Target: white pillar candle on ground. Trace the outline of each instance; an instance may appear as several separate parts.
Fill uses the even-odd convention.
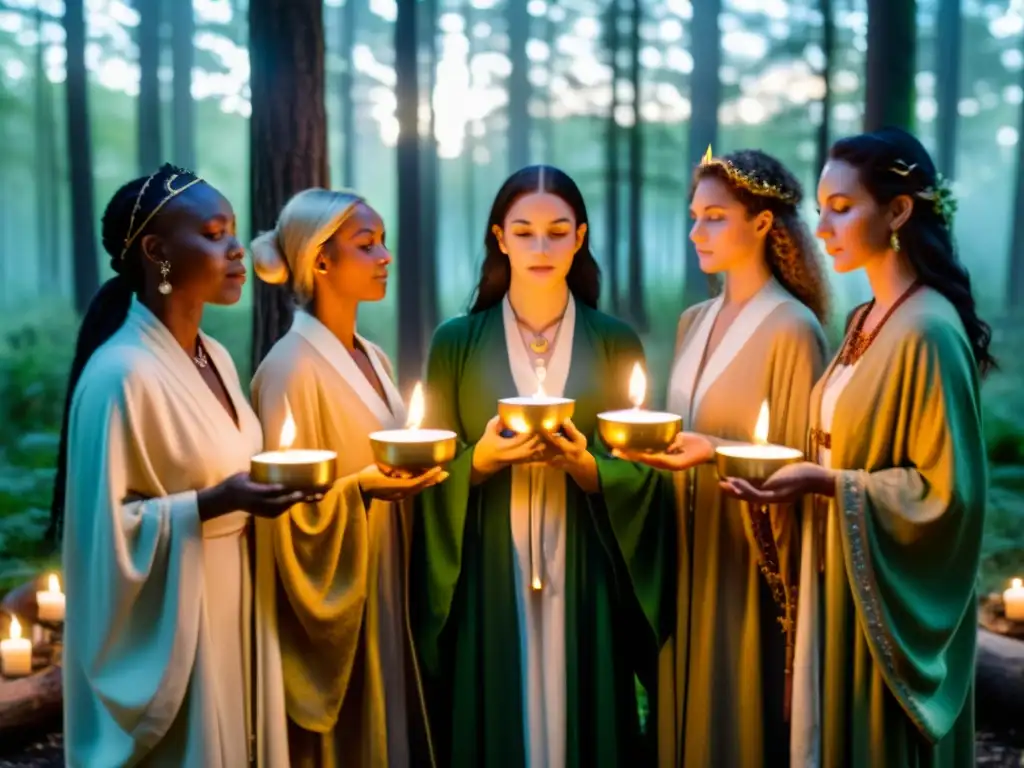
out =
[[[65,596],[61,590],[59,580],[55,574],[50,574],[47,591],[38,591],[36,594],[38,610],[38,621],[43,622],[63,622],[65,617]]]
[[[0,640],[0,673],[6,677],[22,677],[31,674],[32,668],[32,645],[29,639],[21,637],[21,626],[16,617],[12,617],[9,633],[9,638]]]
[[[1014,578],[1011,583],[1011,587],[1003,592],[1004,612],[1007,619],[1024,622],[1024,587],[1020,578]]]

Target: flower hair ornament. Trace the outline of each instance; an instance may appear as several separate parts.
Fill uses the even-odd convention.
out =
[[[724,158],[715,158],[712,153],[712,147],[710,143],[700,163],[700,167],[717,167],[722,169],[730,181],[737,187],[745,190],[756,196],[773,198],[794,206],[799,203],[799,198],[796,194],[781,187],[759,178],[756,174],[743,171]]]
[[[936,173],[936,180],[934,184],[914,193],[914,197],[931,202],[935,213],[943,220],[947,228],[951,227],[957,208],[957,202],[953,190],[951,182],[940,173]],[[902,160],[897,160],[889,170],[906,179],[919,166],[916,164],[908,164]]]

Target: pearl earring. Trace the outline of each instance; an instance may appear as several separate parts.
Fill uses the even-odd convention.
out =
[[[161,281],[158,286],[159,293],[166,296],[172,292],[172,287],[169,282],[168,277],[170,270],[170,265],[168,261],[160,261],[159,266],[161,277]]]

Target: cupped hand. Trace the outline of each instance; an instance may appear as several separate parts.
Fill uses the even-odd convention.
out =
[[[450,475],[442,467],[436,467],[418,475],[410,475],[406,473],[384,470],[375,464],[371,464],[358,473],[358,483],[362,492],[370,497],[390,502],[396,502],[417,494],[428,488],[443,482]]]
[[[579,464],[580,460],[587,451],[588,442],[584,434],[577,429],[571,420],[566,420],[559,431],[542,430],[539,434],[544,442],[544,449],[541,460],[553,467],[567,469]]]
[[[783,504],[792,502],[807,494],[815,494],[828,497],[834,496],[835,472],[812,462],[801,462],[783,467],[762,483],[758,484],[739,478],[727,478],[719,482],[723,492],[731,496],[751,503],[762,504]]]
[[[539,460],[543,456],[545,444],[542,436],[531,434],[515,435],[507,438],[502,436],[503,427],[499,416],[495,416],[487,424],[483,434],[476,444],[473,456],[473,469],[483,476],[492,474],[509,465]]]
[[[234,511],[245,511],[259,517],[271,518],[279,516],[297,503],[321,501],[328,488],[316,488],[301,490],[291,490],[282,485],[274,484],[264,484],[253,481],[248,472],[241,472],[229,477],[217,485],[199,492],[198,496],[200,519],[209,520]]]
[[[679,432],[664,452],[648,453],[629,451],[613,450],[612,455],[623,460],[642,463],[657,469],[673,471],[682,471],[712,460],[715,454],[713,444],[706,436],[692,432]]]

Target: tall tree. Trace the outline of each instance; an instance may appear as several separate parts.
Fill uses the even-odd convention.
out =
[[[83,314],[99,286],[99,270],[95,226],[91,130],[88,103],[88,87],[85,55],[86,41],[86,29],[83,0],[65,0],[63,21],[66,39],[66,78],[65,89],[67,104],[66,111],[68,134],[69,183],[71,207],[74,300],[76,312]]]
[[[340,11],[340,55],[342,66],[338,87],[339,94],[342,143],[342,183],[349,188],[356,188],[355,148],[357,144],[354,89],[355,85],[355,70],[353,54],[358,17],[357,0],[346,0]]]
[[[709,145],[713,145],[717,135],[718,121],[717,115],[721,96],[719,73],[721,65],[721,55],[719,21],[723,0],[702,0],[692,4],[693,14],[690,29],[692,54],[694,63],[691,75],[691,113],[689,123],[688,150],[689,170],[697,166]],[[698,258],[693,243],[687,240],[684,276],[684,301],[687,306],[706,298],[708,281],[702,277]],[[687,182],[685,189],[690,189]]]
[[[423,327],[422,278],[418,251],[422,237],[420,202],[417,195],[398,194],[398,261],[402,266],[398,276],[398,372],[400,385],[404,392],[412,382],[421,377],[424,360]],[[421,178],[420,141],[418,126],[419,86],[418,60],[417,2],[399,2],[394,29],[397,115],[399,126],[397,149],[397,189],[402,190],[422,190]]]
[[[438,205],[438,191],[440,182],[438,148],[436,133],[436,116],[434,98],[438,60],[438,0],[425,0],[423,17],[418,20],[422,34],[422,45],[427,51],[427,67],[426,88],[428,112],[428,126],[421,151],[422,172],[421,201],[421,244],[419,253],[423,310],[421,325],[424,346],[428,345],[431,333],[438,323],[437,267],[439,210]]]
[[[864,131],[873,131],[885,126],[894,126],[909,130],[913,127],[914,107],[914,83],[916,68],[916,0],[867,0],[868,18],[866,68]]]
[[[1007,284],[1006,307],[1010,314],[1019,317],[1024,316],[1024,243],[1024,141],[1018,140],[1016,147],[1016,184],[1010,248],[1008,256],[1009,272]],[[1018,109],[1019,120],[1018,125],[1024,126],[1024,101]],[[1024,72],[1020,83],[1024,86]]]
[[[254,234],[274,228],[280,210],[291,196],[310,187],[329,187],[325,94],[323,0],[249,0],[248,16],[252,103],[250,126],[251,175],[250,180],[251,226]],[[253,324],[252,361],[254,370],[275,342],[287,331],[292,319],[293,305],[291,292],[286,286],[271,286],[256,280],[255,285]]]
[[[606,10],[604,39],[610,71],[610,100],[606,122],[605,141],[605,244],[609,299],[611,312],[619,315],[621,298],[619,267],[620,171],[619,164],[621,132],[617,115],[619,105],[618,84],[620,73],[618,59],[621,43],[619,24],[622,15],[620,0],[611,0]]]
[[[819,0],[819,7],[822,19],[822,46],[823,58],[821,75],[824,87],[821,100],[821,121],[817,127],[816,148],[816,172],[820,174],[826,162],[831,143],[832,80],[833,65],[835,48],[835,30],[833,0]]]
[[[465,194],[464,201],[465,219],[467,226],[467,248],[471,259],[475,257],[478,244],[476,209],[477,205],[476,192],[476,162],[475,155],[478,144],[475,132],[475,124],[468,124],[463,156],[465,172]],[[463,0],[462,11],[468,39],[467,62],[471,90],[475,84],[473,72],[473,60],[476,53],[476,48],[474,28],[475,18],[474,8],[472,0]]]
[[[46,73],[45,58],[44,22],[45,16],[41,4],[37,1],[35,11],[36,43],[34,55],[35,176],[37,244],[39,250],[38,269],[40,295],[60,295],[63,290],[62,266],[60,256],[60,226],[54,226],[54,222],[61,222],[60,198],[58,187],[56,124],[54,109],[54,89]]]
[[[509,42],[511,69],[508,87],[508,158],[510,174],[530,163],[530,118],[529,114],[530,86],[528,75],[528,61],[526,51],[530,29],[530,17],[527,3],[523,0],[506,0],[505,7],[506,24]]]
[[[135,0],[135,7],[139,14],[139,22],[136,32],[136,39],[140,72],[139,95],[137,101],[138,116],[137,127],[137,157],[140,175],[147,175],[161,165],[163,151],[161,137],[162,120],[159,75],[158,71],[161,57],[161,5],[160,0]]]
[[[171,13],[171,45],[173,80],[172,93],[172,158],[174,163],[189,169],[195,169],[197,161],[196,154],[196,132],[194,103],[191,92],[195,53],[194,41],[195,31],[194,9],[192,0],[174,0],[170,3]]]
[[[940,0],[938,14],[936,52],[936,85],[938,98],[937,125],[937,158],[938,170],[948,178],[955,177],[956,140],[960,94],[960,74],[962,29],[961,0]]]
[[[630,318],[639,329],[647,330],[647,318],[644,303],[643,265],[644,254],[643,241],[643,219],[642,210],[643,200],[644,160],[643,130],[641,110],[642,96],[641,65],[640,61],[642,10],[640,0],[632,0],[631,13],[631,31],[630,46],[633,124],[629,134],[629,190],[628,213],[629,239],[628,262],[628,282],[629,292],[628,303]]]
[[[548,54],[547,68],[548,84],[544,128],[544,163],[554,163],[557,156],[556,137],[556,121],[553,114],[556,99],[550,86],[554,79],[557,71],[556,64],[556,40],[557,26],[553,18],[558,0],[551,0],[548,4],[544,27],[544,36]]]

